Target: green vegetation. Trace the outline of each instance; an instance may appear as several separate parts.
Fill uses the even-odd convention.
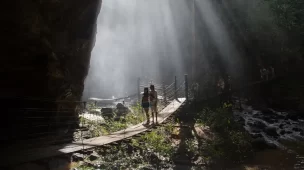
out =
[[[164,168],[173,167],[176,160],[179,160],[178,155],[182,155],[182,159],[187,159],[191,162],[200,165],[203,163],[218,163],[218,161],[226,161],[238,163],[245,160],[252,152],[251,141],[251,137],[245,132],[241,126],[234,122],[230,104],[224,104],[224,106],[216,109],[210,109],[206,108],[196,114],[188,115],[193,117],[195,121],[191,123],[188,123],[180,121],[176,118],[175,123],[169,123],[137,138],[132,138],[130,142],[121,144],[117,146],[112,146],[108,149],[97,149],[96,151],[101,157],[97,160],[92,162],[88,160],[85,162],[90,162],[90,164],[84,164],[77,169],[90,170],[90,167],[104,169],[125,169],[130,168],[134,169],[151,168]],[[192,137],[182,132],[188,129],[194,122],[194,128],[189,128],[192,134],[198,133],[196,128],[203,128],[208,126],[212,136],[202,137]],[[108,131],[115,130],[122,128],[117,124],[126,124],[118,121],[119,122],[107,122],[114,127],[111,129],[104,129]],[[131,120],[140,117],[137,113],[142,111],[138,108],[132,108],[134,115],[130,114]]]
[[[83,124],[89,128],[89,132],[91,137],[97,137],[103,135],[105,135],[125,129],[130,126],[138,124],[143,122],[147,119],[144,113],[140,104],[141,103],[137,103],[136,105],[130,107],[130,111],[125,116],[121,116],[119,120],[115,119],[116,115],[116,111],[112,114],[114,114],[113,118],[108,118],[106,119],[104,124],[102,124],[98,121],[94,121],[86,119],[87,118],[80,117],[80,123]],[[94,103],[90,102],[89,104],[88,102],[88,111],[90,112],[95,110],[96,109],[101,109],[100,107],[96,107]],[[163,106],[159,106],[159,108],[163,108]]]
[[[138,124],[145,121],[146,119],[145,115],[142,110],[140,104],[136,104],[135,106],[131,106],[130,108],[130,112],[125,115],[126,116],[121,116],[119,120],[115,119],[116,115],[115,111],[114,113],[114,117],[105,119],[105,123],[103,123],[97,120],[95,121],[80,117],[80,124],[83,125],[89,129],[89,135],[91,138],[109,134],[115,132],[125,129],[130,126]],[[90,112],[95,110],[96,109],[102,109],[100,108],[95,106],[94,102],[90,102],[89,104],[88,102],[88,111]]]
[[[304,4],[302,0],[264,0],[267,1],[270,5],[271,9],[275,15],[276,17],[276,23],[280,26],[286,30],[291,31],[299,35],[304,36],[304,22],[303,17],[304,19],[304,14],[303,7],[304,9]]]
[[[123,143],[117,146],[113,146],[108,149],[97,149],[96,152],[101,155],[100,159],[95,161],[91,161],[88,159],[85,160],[86,163],[77,167],[80,170],[89,170],[98,168],[103,169],[125,169],[129,168],[134,169],[139,169],[153,165],[152,168],[163,167],[167,167],[170,165],[170,161],[173,154],[176,149],[172,144],[171,146],[171,141],[169,137],[171,132],[172,128],[168,127],[161,127],[161,128],[146,134],[138,138],[133,138],[130,143]]]
[[[88,102],[87,105],[88,111],[90,112],[96,109],[101,109],[101,108],[96,106],[94,102]]]
[[[232,111],[230,109],[231,105],[224,104],[224,106],[220,108],[214,110],[208,109],[204,109],[199,115],[200,115],[199,119],[206,125],[210,127],[211,131],[215,134],[213,140],[206,140],[207,144],[206,147],[202,148],[202,156],[206,158],[216,160],[223,159],[227,159],[231,161],[241,161],[252,153],[251,138],[250,136],[238,123],[234,122],[233,115]]]
[[[135,106],[131,106],[130,111],[131,109],[131,112],[127,114],[125,119],[129,124],[134,125],[138,124],[146,120],[145,114],[144,114],[141,106],[138,102]]]
[[[174,147],[172,146],[172,142],[170,138],[169,139],[171,132],[172,134],[172,130],[171,126],[167,127],[161,127],[158,129],[149,133],[147,133],[142,136],[138,139],[132,139],[132,145],[136,147],[138,147],[144,150],[145,149],[157,154],[167,157],[171,157],[173,155]]]

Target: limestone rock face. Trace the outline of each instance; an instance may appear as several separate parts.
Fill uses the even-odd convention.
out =
[[[0,10],[5,14],[1,16],[1,22],[5,25],[1,29],[1,34],[3,44],[1,49],[1,83],[0,87],[1,91],[1,103],[3,112],[6,116],[2,119],[10,123],[1,125],[2,136],[0,140],[5,143],[16,140],[34,138],[32,139],[41,138],[41,132],[46,136],[53,136],[50,138],[57,141],[60,137],[56,136],[56,131],[68,131],[69,133],[73,131],[73,124],[77,124],[78,118],[77,112],[79,103],[75,102],[81,99],[84,86],[84,81],[88,71],[91,52],[95,42],[96,26],[97,17],[100,10],[102,0],[25,0],[12,0],[1,6],[6,9]],[[59,102],[63,100],[68,102]]]

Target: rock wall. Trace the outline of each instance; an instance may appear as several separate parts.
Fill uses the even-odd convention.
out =
[[[55,136],[64,129],[72,132],[78,119],[77,115],[79,103],[75,102],[81,99],[84,86],[84,81],[89,69],[90,54],[95,42],[96,26],[97,17],[100,10],[102,0],[25,0],[11,0],[1,5],[3,14],[1,17],[2,24],[4,25],[1,37],[4,43],[1,60],[1,75],[2,79],[0,87],[1,91],[1,102],[3,113],[3,118],[8,124],[1,124],[1,142],[8,142],[17,140],[50,136]],[[58,102],[62,100],[69,102]]]

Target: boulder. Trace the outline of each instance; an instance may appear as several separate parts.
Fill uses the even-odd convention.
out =
[[[111,108],[102,108],[101,110],[102,114],[106,114],[113,113],[113,109]]]
[[[264,120],[270,124],[272,124],[276,122],[276,120],[269,116],[265,117],[264,116]]]
[[[238,117],[237,120],[237,122],[241,124],[241,125],[245,125],[245,119],[242,117]]]
[[[252,136],[251,134],[252,138],[257,139],[258,138],[262,138],[264,137],[260,134],[252,134]]]
[[[249,122],[248,125],[255,128],[260,129],[265,129],[266,125],[264,123],[260,122]]]
[[[275,127],[266,127],[268,128],[264,128],[266,129],[264,130],[267,135],[274,137],[278,137],[279,136],[277,132]]]
[[[113,118],[114,116],[114,112],[112,108],[102,108],[101,111],[102,116],[106,118]]]
[[[101,157],[94,151],[94,152],[90,154],[89,159],[90,161],[94,161],[98,159],[99,158]]]
[[[130,110],[121,103],[118,103],[116,106],[116,112],[117,116],[122,116],[126,115],[129,111]]]
[[[281,130],[280,133],[282,135],[286,134],[286,131],[285,130]]]
[[[295,127],[291,129],[296,132],[300,132],[302,130],[300,129]]]
[[[255,127],[261,129],[263,129],[267,126],[262,122],[255,122],[254,125]]]
[[[254,133],[260,133],[261,131],[261,129],[253,128],[250,130]]]
[[[116,110],[117,109],[125,108],[125,107],[122,103],[118,103],[116,106]]]

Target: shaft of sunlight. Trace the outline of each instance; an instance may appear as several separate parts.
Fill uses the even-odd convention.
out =
[[[96,43],[91,54],[90,69],[85,84],[85,88],[83,98],[95,97],[108,98],[112,96],[118,97],[136,93],[137,78],[140,77],[146,81],[152,80],[159,83],[169,78],[163,75],[170,75],[172,82],[174,75],[183,75],[184,73],[181,57],[180,46],[178,40],[179,34],[176,27],[178,20],[173,20],[173,15],[178,15],[172,11],[172,5],[181,5],[181,3],[170,3],[170,0],[149,0],[145,1],[141,0],[103,0],[102,8],[97,21],[97,28]],[[184,0],[176,0],[182,2]],[[180,15],[183,15],[180,10]]]
[[[222,19],[220,15],[218,14],[220,13],[215,6],[215,2],[211,2],[211,0],[195,0],[199,11],[200,15],[205,23],[207,27],[208,31],[220,54],[221,58],[221,59],[225,65],[226,68],[229,73],[234,75],[235,76],[239,76],[237,75],[241,69],[239,68],[242,64],[240,62],[239,54],[232,39],[231,38],[225,24],[224,24]]]

